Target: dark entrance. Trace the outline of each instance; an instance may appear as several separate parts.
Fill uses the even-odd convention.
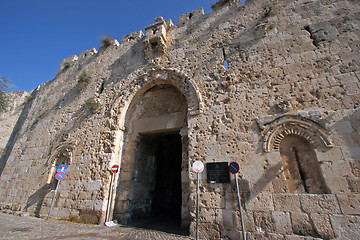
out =
[[[177,133],[163,133],[161,134],[141,134],[140,140],[137,145],[136,158],[137,166],[141,165],[147,165],[144,174],[148,182],[143,184],[144,188],[141,194],[151,199],[147,199],[149,211],[141,216],[137,215],[137,221],[131,224],[138,227],[154,229],[174,233],[183,233],[180,228],[181,222],[181,205],[182,201],[181,180],[181,169],[182,151],[181,136]],[[149,159],[146,164],[143,161]],[[149,166],[149,160],[151,164]]]

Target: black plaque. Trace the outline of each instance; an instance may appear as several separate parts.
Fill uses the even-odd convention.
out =
[[[208,163],[206,164],[207,174],[207,182],[210,183],[230,183],[230,177],[228,163],[226,162],[219,162],[215,163]]]

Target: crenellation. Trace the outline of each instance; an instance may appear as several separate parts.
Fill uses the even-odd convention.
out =
[[[85,51],[79,54],[79,55],[78,59],[81,60],[79,59],[84,59],[89,57],[97,53],[97,50],[95,48],[91,48],[91,49]]]
[[[187,22],[195,19],[199,17],[200,16],[204,15],[204,10],[203,8],[199,8],[199,9],[194,10],[190,12],[183,14],[178,17],[178,25],[179,27],[183,26],[188,23]]]
[[[134,32],[127,35],[121,38],[121,44],[126,44],[124,43],[130,42],[137,41],[141,39],[145,36],[143,32],[140,30],[135,32]]]

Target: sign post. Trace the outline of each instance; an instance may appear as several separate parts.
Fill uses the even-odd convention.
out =
[[[55,192],[51,205],[47,219],[48,220],[50,216],[55,200],[58,188],[59,188],[60,182],[62,180],[65,178],[65,172],[67,171],[68,165],[63,165],[63,168],[62,165],[60,165],[56,174],[55,177],[58,180],[57,185],[55,191]],[[66,171],[64,172],[60,171],[62,170]],[[67,167],[64,167],[65,166]]]
[[[197,174],[197,189],[196,206],[196,240],[200,239],[199,238],[199,173],[201,173],[204,169],[204,164],[200,161],[195,161],[193,165],[193,169]]]
[[[110,223],[111,212],[111,208],[112,202],[114,191],[115,186],[114,183],[115,174],[119,171],[119,165],[116,164],[111,167],[111,173],[112,171],[111,178],[110,186],[111,190],[108,205],[107,216],[105,224],[107,226],[113,226],[114,224],[113,225],[112,220]]]
[[[235,162],[231,162],[229,165],[229,171],[235,175],[236,186],[237,190],[237,194],[239,207],[241,220],[242,230],[243,235],[243,239],[246,240],[246,234],[244,224],[242,209],[241,199],[239,189],[238,178],[237,174],[239,170],[239,165]]]

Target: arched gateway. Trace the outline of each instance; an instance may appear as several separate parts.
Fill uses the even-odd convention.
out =
[[[123,119],[124,134],[122,138],[121,163],[116,197],[114,207],[114,218],[123,223],[154,222],[160,219],[178,226],[187,227],[191,221],[188,201],[189,191],[189,178],[181,178],[189,172],[187,124],[188,116],[200,113],[201,101],[194,85],[191,81],[173,71],[158,71],[150,73],[147,77],[148,81],[132,97]]]

